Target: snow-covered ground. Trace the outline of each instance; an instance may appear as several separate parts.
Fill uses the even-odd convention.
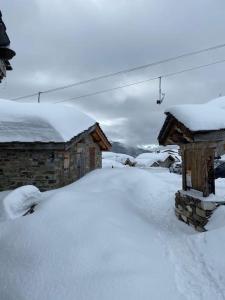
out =
[[[135,161],[134,157],[131,156],[126,154],[121,153],[117,153],[106,151],[108,152],[102,152],[102,164],[103,168],[112,168],[116,167],[117,168],[121,168],[125,167],[126,162],[129,160],[130,163],[135,163]]]
[[[92,172],[77,182],[58,190],[43,193],[41,201],[34,214],[19,218],[0,222],[0,300],[7,300],[90,300],[122,300],[126,299],[133,300],[165,299],[216,300],[225,299],[225,262],[224,258],[225,242],[225,226],[221,223],[215,229],[205,233],[197,233],[191,228],[176,219],[174,212],[174,194],[181,186],[181,175],[171,174],[167,170],[159,168],[151,169],[125,168],[108,168]],[[218,193],[225,196],[225,185],[221,179],[218,183]],[[222,209],[219,217],[225,213]]]
[[[113,159],[106,159],[106,158],[102,160],[102,168],[124,168],[125,166],[124,164]]]
[[[120,153],[111,152],[107,151],[108,152],[102,152],[102,158],[105,159],[113,160],[119,162],[123,164],[128,160],[130,160],[130,162],[134,163],[135,161],[134,157],[131,156],[126,154]]]
[[[167,159],[169,155],[165,152],[166,153],[159,153],[153,152],[151,153],[143,153],[137,156],[135,160],[136,162],[136,166],[141,167],[149,168],[150,167],[155,163],[160,161],[161,162]]]

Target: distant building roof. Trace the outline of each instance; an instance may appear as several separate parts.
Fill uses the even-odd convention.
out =
[[[171,158],[175,160],[172,156],[167,153],[157,153],[153,152],[155,153],[143,153],[137,156],[135,160],[136,160],[138,166],[146,167],[150,167],[155,163],[159,164],[159,162],[163,162],[167,159],[171,157]]]

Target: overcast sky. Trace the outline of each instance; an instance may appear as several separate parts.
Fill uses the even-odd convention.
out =
[[[11,63],[14,69],[0,86],[1,98],[11,98],[71,83],[107,73],[114,72],[219,44],[225,43],[225,0],[85,0],[1,0],[1,8],[4,21],[7,27],[7,32],[11,40],[11,47],[18,53]],[[225,95],[225,63],[163,79],[162,88],[166,95],[163,105],[155,105],[158,94],[158,81],[153,81],[115,91],[73,101],[74,105],[93,116],[102,126],[110,140],[122,141],[134,145],[142,145],[156,142],[157,135],[164,119],[164,110],[171,105],[186,103],[202,103],[216,97],[220,94]],[[42,96],[42,101],[57,101],[157,76],[225,58],[225,48],[165,64],[143,70]],[[36,101],[35,96],[27,101]]]

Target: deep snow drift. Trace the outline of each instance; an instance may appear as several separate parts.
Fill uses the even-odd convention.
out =
[[[117,161],[113,159],[102,159],[102,168],[122,168],[126,167],[125,165],[120,162]]]
[[[102,156],[103,160],[105,159],[112,160],[116,161],[120,163],[125,164],[127,160],[128,160],[133,163],[135,163],[135,161],[134,157],[131,156],[126,154],[121,153],[117,153],[106,151],[108,152],[102,152]]]
[[[117,168],[121,168],[125,167],[125,164],[128,159],[131,163],[135,163],[135,161],[134,157],[131,156],[126,154],[121,153],[117,153],[106,151],[108,152],[102,152],[102,167],[105,168],[112,168],[116,167]]]
[[[181,186],[181,176],[169,173],[168,170],[158,168],[148,170],[133,168],[110,168],[92,172],[77,182],[58,190],[42,193],[43,201],[38,205],[34,214],[16,219],[0,222],[0,300],[7,300],[89,300],[122,300],[126,299],[133,300],[165,299],[216,300],[225,299],[225,262],[224,258],[225,240],[225,228],[223,227],[204,233],[196,233],[192,229],[176,219],[174,212],[174,194]],[[220,180],[218,193],[225,194],[225,186]]]

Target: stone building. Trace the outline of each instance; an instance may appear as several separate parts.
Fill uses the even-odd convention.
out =
[[[61,187],[73,182],[93,170],[102,166],[102,161],[101,150],[106,151],[110,149],[111,145],[97,122],[85,114],[71,106],[55,104],[30,104],[14,103],[10,101],[2,100],[0,103],[0,191],[9,190],[24,185],[31,184],[36,186],[43,191]]]

